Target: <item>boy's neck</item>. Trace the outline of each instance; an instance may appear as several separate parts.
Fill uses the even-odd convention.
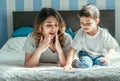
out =
[[[93,36],[97,33],[98,29],[98,27],[95,27],[91,32],[87,32],[88,35]]]

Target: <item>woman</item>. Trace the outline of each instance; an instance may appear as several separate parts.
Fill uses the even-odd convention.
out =
[[[27,67],[34,67],[39,65],[39,63],[57,63],[59,62],[61,66],[65,66],[66,62],[66,56],[68,55],[66,55],[70,46],[70,44],[72,40],[72,39],[69,35],[65,33],[65,24],[60,14],[55,10],[51,8],[43,8],[39,13],[37,17],[35,22],[34,31],[28,35],[28,36],[23,48],[25,52],[25,59],[24,66]]]

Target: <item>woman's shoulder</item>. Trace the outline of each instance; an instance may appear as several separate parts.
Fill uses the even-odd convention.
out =
[[[72,41],[72,37],[67,33],[64,33],[64,39],[65,37],[64,41],[65,43],[70,42]]]
[[[28,34],[28,38],[30,38],[34,39],[33,34],[32,32]]]
[[[35,41],[34,37],[33,37],[32,33],[29,33],[27,37],[27,40],[34,41]]]
[[[70,45],[72,41],[72,37],[67,33],[64,33],[64,41],[62,42],[63,46],[63,48],[64,48]]]
[[[64,33],[64,37],[66,38],[70,38],[72,41],[72,37],[67,33]]]

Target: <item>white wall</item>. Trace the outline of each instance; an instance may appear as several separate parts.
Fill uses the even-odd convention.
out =
[[[51,7],[56,9],[57,10],[77,10],[81,9],[82,6],[89,3],[96,4],[94,5],[98,6],[98,8],[103,10],[110,9],[115,9],[114,4],[115,6],[114,2],[116,1],[116,3],[119,3],[119,0],[0,0],[0,49],[3,46],[8,39],[9,37],[10,39],[12,32],[13,34],[13,23],[12,12],[15,11],[38,11],[43,7]]]
[[[115,36],[120,46],[120,0],[115,0],[115,27],[116,25],[115,30]]]

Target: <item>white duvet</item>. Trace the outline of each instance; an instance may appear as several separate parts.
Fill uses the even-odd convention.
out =
[[[23,67],[24,61],[24,51],[22,51],[22,48],[24,43],[26,39],[26,37],[15,37],[17,38],[13,38],[9,39],[0,51],[0,81],[120,81],[120,53],[118,52],[114,55],[111,61],[111,65],[105,67],[95,66],[91,68],[85,69],[73,69],[73,71],[64,71],[63,68],[58,66],[59,65],[53,64],[43,64],[43,66],[41,66],[33,68],[27,68]]]

